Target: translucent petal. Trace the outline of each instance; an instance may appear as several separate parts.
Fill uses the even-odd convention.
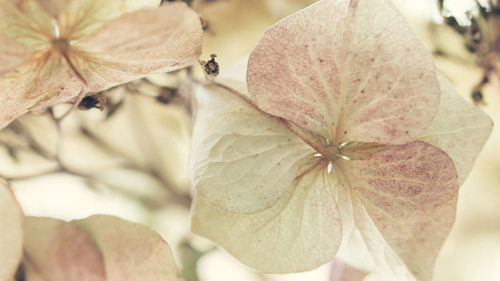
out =
[[[135,281],[143,280],[148,281],[167,280],[180,281],[179,273],[168,244],[156,233],[144,226],[124,221],[115,217],[99,215],[68,223],[56,219],[28,217],[25,224],[26,234],[25,258],[26,280],[83,281],[97,281],[101,280],[112,281],[126,280]]]
[[[386,147],[365,160],[342,161],[336,164],[336,170],[343,188],[343,199],[339,197],[339,206],[344,224],[344,235],[347,244],[352,235],[361,236],[365,242],[368,258],[372,260],[374,268],[361,268],[375,271],[383,269],[404,275],[398,280],[412,280],[405,277],[400,265],[404,264],[408,272],[418,280],[432,280],[432,273],[436,257],[454,222],[458,192],[457,174],[452,161],[443,151],[421,140],[403,145]],[[351,221],[353,225],[347,226]]]
[[[91,36],[75,44],[71,49],[68,55],[86,81],[90,91],[99,91],[123,83],[141,78],[151,73],[171,71],[196,63],[201,51],[201,41],[202,31],[198,15],[183,3],[176,3],[156,9],[142,10],[126,14],[109,22]]]
[[[0,119],[0,129],[4,127],[17,117],[35,108],[44,108],[55,104],[69,101],[73,99],[81,93],[83,86],[82,82],[76,78],[72,70],[67,63],[58,53],[51,51],[39,52],[36,57],[24,64],[0,77]]]
[[[56,17],[59,25],[60,36],[71,41],[76,40],[80,40],[94,33],[108,22],[125,14],[138,10],[148,8],[155,8],[159,6],[161,0],[78,0],[74,1],[56,0],[39,0],[48,11]],[[142,25],[142,22],[137,23]]]
[[[160,235],[145,226],[125,221],[112,216],[96,215],[83,220],[74,221],[73,223],[79,226],[87,232],[92,238],[102,253],[108,281],[120,280],[137,281],[155,281],[160,280],[181,281],[177,267],[171,250],[168,244],[162,239]]]
[[[253,214],[236,214],[211,206],[200,197],[196,196],[192,213],[192,228],[193,232],[210,239],[225,249],[242,262],[262,272],[275,273],[286,273],[310,270],[330,261],[335,255],[340,243],[342,230],[339,213],[332,190],[327,181],[327,170],[325,165],[316,165],[308,169],[302,176],[298,177],[277,203],[270,208]]]
[[[303,165],[315,158],[315,152],[311,147],[290,131],[278,120],[268,116],[249,104],[235,92],[214,85],[199,88],[196,93],[197,103],[196,121],[194,126],[190,168],[192,182],[199,192],[201,196],[211,204],[229,211],[239,213],[253,213],[270,207],[275,204],[282,195],[291,185]]]
[[[247,79],[249,90],[256,105],[265,112],[284,118],[335,143],[350,141],[401,144],[416,138],[426,130],[437,111],[440,96],[438,83],[431,55],[404,19],[387,0],[323,0],[286,18],[269,28],[249,58]]]
[[[0,0],[0,34],[12,39],[24,45],[33,49],[43,49],[49,47],[51,39],[55,37],[56,25],[55,19],[43,9],[39,2],[35,0],[16,1],[10,0]]]
[[[25,223],[25,243],[24,266],[27,281],[34,280],[75,281],[106,281],[106,274],[101,253],[94,243],[91,237],[78,227],[60,220],[49,218],[27,217]]]
[[[441,73],[438,77],[441,85],[441,103],[437,114],[433,122],[426,132],[418,138],[438,147],[447,153],[452,159],[455,164],[458,174],[459,184],[462,184],[470,172],[478,155],[492,131],[493,126],[493,122],[490,117],[473,105],[468,102],[457,93],[452,85]]]

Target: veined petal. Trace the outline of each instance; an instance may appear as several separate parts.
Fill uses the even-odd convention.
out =
[[[268,116],[241,98],[237,92],[233,92],[215,85],[208,85],[197,89],[196,97],[197,101],[196,121],[194,125],[190,164],[191,180],[201,196],[211,204],[231,212],[240,213],[253,213],[270,207],[276,203],[286,190],[290,188],[302,166],[312,160],[320,160],[312,155],[316,154],[312,148],[285,127],[280,121]]]
[[[86,81],[91,91],[99,91],[122,83],[141,78],[153,72],[162,72],[175,70],[196,62],[201,52],[201,43],[202,31],[198,15],[183,3],[176,3],[169,5],[165,5],[157,9],[148,9],[126,14],[106,24],[90,37],[72,46],[68,55]]]
[[[26,61],[33,56],[33,52],[30,48],[10,38],[0,34],[0,77],[5,73],[11,71]]]
[[[122,280],[135,281],[155,281],[160,280],[177,281],[181,281],[177,267],[171,250],[168,244],[157,233],[145,226],[125,221],[112,216],[97,215],[81,220],[73,221],[72,223],[79,226],[89,234],[95,242],[102,254],[105,268],[107,281],[118,281]]]
[[[235,257],[245,264],[262,272],[271,273],[286,273],[304,271],[315,268],[329,261],[334,257],[340,243],[342,230],[340,218],[333,192],[327,180],[327,170],[324,164],[311,167],[295,180],[275,205],[268,209],[252,214],[236,214],[211,206],[199,196],[195,197],[192,213],[192,232],[208,238],[224,248]]]
[[[25,220],[25,248],[24,261],[26,280],[81,281],[107,281],[102,255],[90,236],[77,226],[60,220],[50,218],[28,217]]]
[[[286,18],[269,28],[249,58],[247,79],[249,90],[256,105],[265,112],[281,117],[336,143],[349,141],[400,144],[415,139],[427,129],[437,111],[440,97],[439,87],[431,55],[404,19],[387,0],[322,0],[301,11]]]
[[[2,230],[0,233],[0,280],[10,280],[13,278],[19,263],[22,257],[23,241],[23,227],[22,229],[23,215],[21,209],[16,200],[6,181],[0,178],[0,214]]]
[[[438,147],[447,153],[453,161],[457,169],[459,184],[462,184],[473,167],[475,160],[492,131],[493,123],[490,117],[476,107],[465,100],[457,93],[452,85],[443,75],[439,74],[438,78],[440,82],[441,90],[441,103],[437,114],[433,122],[426,132],[418,139],[422,140]]]
[[[34,55],[31,60],[24,64],[0,77],[0,129],[6,126],[17,117],[33,109],[47,107],[55,104],[69,101],[75,98],[82,91],[83,85],[80,80],[75,77],[74,73],[65,60],[58,54],[52,51],[42,51]]]
[[[355,227],[344,227],[349,233],[344,233],[347,242],[351,233],[357,233],[363,237],[367,244],[367,250],[373,257],[374,263],[378,269],[387,268],[392,271],[399,270],[397,264],[403,262],[408,270],[417,280],[426,281],[432,280],[432,272],[437,255],[454,222],[458,192],[457,174],[452,161],[443,151],[421,140],[403,145],[386,147],[365,160],[340,161],[336,165],[336,171],[346,193],[350,193],[350,200],[339,199],[339,207],[344,212],[351,211]],[[341,213],[343,220],[348,221],[349,214]]]
[[[38,1],[34,0],[17,1],[11,0],[0,0],[0,34],[12,39],[32,49],[41,49],[49,47],[51,39],[55,37],[56,24],[55,19],[43,9]]]
[[[59,26],[59,30],[61,37],[65,38],[71,41],[76,40],[80,40],[92,34],[108,22],[122,15],[142,9],[151,8],[157,8],[160,4],[160,0],[77,0],[73,1],[59,0],[39,0],[47,11],[57,19]],[[142,24],[141,21],[136,24]]]

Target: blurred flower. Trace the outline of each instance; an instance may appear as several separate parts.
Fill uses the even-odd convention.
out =
[[[144,76],[153,72],[161,72],[174,70],[195,63],[201,51],[201,40],[202,32],[198,15],[183,3],[168,4],[156,9],[143,9],[159,7],[160,0],[134,1],[63,1],[51,0],[37,1],[1,0],[0,11],[0,128],[4,127],[18,116],[31,110],[83,98],[87,93],[94,93]]]

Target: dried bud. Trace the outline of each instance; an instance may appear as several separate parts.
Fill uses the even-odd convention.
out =
[[[204,61],[200,61],[200,63],[202,66],[206,74],[210,77],[216,77],[219,73],[219,66],[217,62],[215,60],[216,56],[215,54],[211,54],[210,56],[211,58],[208,62]]]
[[[105,97],[101,94],[95,94],[97,95],[88,96],[82,99],[78,106],[78,109],[84,110],[88,110],[93,108],[97,108],[103,111],[104,107],[104,106],[107,102],[107,98]]]

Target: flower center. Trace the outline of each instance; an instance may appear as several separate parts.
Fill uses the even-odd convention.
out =
[[[334,161],[340,158],[343,158],[343,154],[342,156],[343,151],[343,147],[344,147],[346,143],[342,143],[344,144],[335,145],[331,144],[332,145],[327,145],[324,149],[323,157],[324,157],[330,161]]]
[[[57,38],[52,41],[52,45],[54,48],[62,53],[66,53],[69,48],[70,44],[69,44],[68,40],[67,40],[63,38]]]
[[[71,60],[69,54],[70,44],[68,40],[64,38],[57,38],[52,41],[52,45],[55,50],[57,50],[66,61],[71,69],[75,75],[83,84],[87,86],[88,85],[86,80],[75,66]]]

